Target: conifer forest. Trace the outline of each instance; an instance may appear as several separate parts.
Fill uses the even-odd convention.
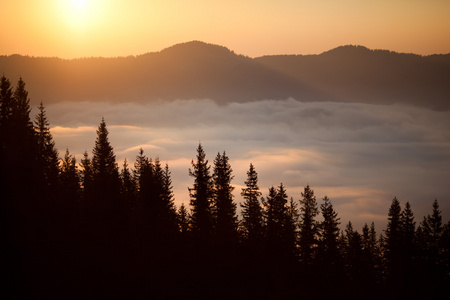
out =
[[[445,299],[450,290],[450,222],[443,219],[438,200],[430,201],[428,215],[419,220],[415,218],[411,204],[395,197],[386,211],[387,224],[375,224],[370,220],[361,228],[355,228],[351,222],[342,225],[338,213],[333,206],[333,194],[318,200],[308,184],[300,195],[289,195],[283,183],[266,191],[258,188],[258,165],[249,164],[244,188],[236,192],[233,183],[233,170],[226,152],[217,153],[210,162],[201,144],[193,150],[191,167],[186,171],[193,180],[189,190],[190,204],[175,206],[170,166],[162,164],[158,158],[149,157],[142,149],[119,165],[108,137],[107,120],[100,120],[94,148],[78,162],[68,149],[63,153],[57,152],[44,105],[40,105],[36,113],[31,110],[25,82],[21,79],[15,85],[3,75],[0,88],[0,190],[2,243],[1,249],[2,293],[14,299],[414,299]],[[232,195],[238,192],[244,201],[238,205]]]

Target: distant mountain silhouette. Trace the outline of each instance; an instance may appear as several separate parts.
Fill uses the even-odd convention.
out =
[[[408,103],[438,109],[450,109],[450,54],[425,56],[398,53],[382,50],[370,50],[361,46],[343,46],[318,55],[281,55],[252,58],[236,54],[225,47],[194,41],[172,46],[161,51],[135,56],[111,58],[86,58],[67,60],[56,58],[38,58],[18,55],[0,56],[0,71],[14,82],[21,76],[26,82],[34,106],[42,100],[46,104],[63,101],[147,102],[156,100],[193,99],[212,99],[220,103],[252,101],[266,99],[284,99],[292,97],[300,101],[330,101],[372,103]]]

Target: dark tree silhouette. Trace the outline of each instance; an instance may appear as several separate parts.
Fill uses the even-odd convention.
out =
[[[442,241],[443,233],[442,217],[437,199],[435,199],[432,206],[432,214],[425,216],[418,229],[417,234],[417,238],[420,244],[419,262],[420,264],[420,278],[422,283],[425,288],[421,290],[422,294],[428,293],[432,296],[437,297],[448,288],[450,282],[448,274],[449,270],[445,268],[445,264],[442,263],[443,255]]]
[[[268,255],[273,263],[280,263],[280,261],[291,261],[294,255],[295,242],[295,230],[296,225],[293,219],[296,213],[295,211],[289,211],[288,202],[288,197],[284,185],[281,183],[276,190],[273,186],[269,190],[269,194],[264,203],[265,207],[266,223],[267,247]],[[290,209],[296,209],[293,205]]]
[[[382,257],[381,248],[376,234],[375,225],[373,221],[369,227],[367,223],[363,226],[362,233],[363,262],[364,266],[366,266],[366,274],[364,274],[366,280],[365,285],[368,289],[375,289],[381,286],[382,280],[381,276],[382,264]],[[374,293],[373,297],[375,298],[378,294]]]
[[[317,222],[315,219],[319,212],[317,205],[316,198],[312,189],[308,185],[304,188],[304,192],[301,193],[302,197],[300,201],[300,220],[299,229],[300,227],[299,235],[300,259],[304,266],[312,265],[315,254],[316,249],[318,242],[318,236],[319,230]]]
[[[135,210],[136,206],[137,188],[135,179],[133,173],[130,169],[128,165],[127,159],[124,159],[123,166],[120,172],[121,188],[122,201],[124,202],[128,216],[128,218],[131,218],[131,213]]]
[[[362,297],[372,298],[374,295],[367,295],[367,288],[366,286],[367,282],[366,275],[369,267],[366,263],[364,255],[362,236],[356,229],[355,231],[350,220],[345,229],[345,239],[346,243],[344,253],[345,255],[347,275],[349,280],[348,291],[348,297],[355,299]]]
[[[35,122],[36,137],[38,146],[37,153],[38,157],[37,158],[38,167],[40,171],[40,177],[43,185],[47,186],[44,191],[47,195],[52,190],[56,190],[57,179],[59,171],[59,164],[58,151],[56,150],[55,143],[51,134],[44,106],[42,101],[38,109],[39,109],[39,113],[36,117]]]
[[[6,278],[10,278],[8,289],[17,290],[24,297],[31,297],[27,293],[34,289],[41,291],[39,273],[46,276],[45,265],[49,263],[48,258],[40,256],[48,250],[49,234],[45,231],[46,227],[48,206],[43,203],[43,196],[40,192],[39,169],[37,165],[37,143],[34,128],[30,118],[30,110],[28,92],[25,88],[25,82],[20,78],[13,93],[8,80],[3,76],[1,81],[0,146],[1,192],[1,214],[3,233],[6,240],[3,257],[9,257],[2,269],[7,271]],[[16,285],[24,282],[26,286]]]
[[[300,213],[298,208],[298,204],[296,203],[292,197],[291,197],[287,206],[287,216],[285,225],[286,239],[286,243],[288,256],[292,259],[296,260],[298,255],[297,247],[298,243],[298,235],[299,219]]]
[[[3,132],[6,128],[5,127],[8,122],[10,118],[12,113],[13,97],[12,98],[13,93],[11,84],[8,78],[7,79],[4,75],[1,77],[0,90],[0,128],[2,128],[2,132],[1,133],[3,134],[6,132]],[[2,141],[3,143],[3,138]]]
[[[191,211],[191,217],[192,231],[199,246],[209,244],[212,233],[213,220],[212,213],[213,186],[212,177],[210,174],[210,167],[206,159],[206,155],[201,144],[198,145],[197,152],[197,160],[191,162],[193,169],[189,169],[189,176],[194,177],[194,183],[192,188],[189,188]]]
[[[93,154],[91,162],[92,170],[92,199],[89,199],[88,208],[88,221],[93,234],[94,244],[98,245],[99,255],[103,255],[106,265],[112,262],[107,260],[115,260],[121,249],[124,236],[125,220],[124,207],[120,197],[120,182],[118,166],[116,162],[116,157],[108,138],[109,133],[106,127],[105,121],[103,117],[97,131],[97,136],[93,150]],[[107,252],[103,254],[100,252]]]
[[[245,182],[246,187],[242,189],[241,195],[245,201],[241,204],[242,212],[242,234],[249,247],[255,251],[260,248],[263,237],[263,216],[261,204],[258,198],[262,195],[258,186],[258,176],[253,164],[250,164],[249,170],[247,173],[247,179]]]
[[[395,196],[389,209],[387,229],[385,230],[386,238],[386,253],[388,277],[388,283],[390,287],[392,295],[396,296],[400,293],[401,289],[402,279],[402,267],[401,262],[403,253],[401,245],[402,237],[401,210],[400,203]]]
[[[233,193],[234,187],[230,184],[233,178],[231,166],[229,163],[229,158],[224,151],[222,154],[218,153],[214,161],[213,174],[214,197],[213,200],[213,209],[215,225],[215,230],[217,237],[217,241],[224,247],[229,248],[232,244],[236,244],[237,240],[237,224],[236,205],[233,200]]]
[[[86,220],[87,222],[89,208],[93,200],[93,176],[92,163],[86,150],[82,158],[79,166],[80,168],[79,172],[80,176],[81,186],[82,191],[81,192],[81,209],[82,213],[81,217],[82,223],[86,225]]]
[[[182,203],[178,210],[177,217],[178,215],[178,222],[179,230],[182,235],[186,235],[189,230],[189,219],[190,217],[188,212],[184,204],[185,203]]]
[[[339,247],[340,219],[331,202],[329,198],[326,195],[323,199],[323,203],[320,205],[320,209],[323,219],[319,227],[319,235],[317,259],[322,279],[325,285],[330,288],[321,291],[321,294],[331,296],[342,291],[344,283],[344,277],[342,255],[341,249]]]
[[[398,258],[402,260],[399,263],[402,270],[402,275],[401,273],[402,281],[402,289],[411,297],[415,296],[413,291],[416,281],[417,276],[416,247],[416,238],[415,234],[416,230],[413,211],[409,202],[406,202],[405,206],[402,212],[400,217],[401,227],[401,250],[402,254],[400,258]]]
[[[60,201],[64,203],[63,207],[67,210],[62,214],[65,216],[70,216],[69,219],[71,219],[72,226],[79,225],[81,213],[80,199],[81,195],[81,189],[80,184],[81,180],[77,166],[75,157],[71,154],[67,148],[64,157],[61,161],[59,179],[58,181],[60,186]]]

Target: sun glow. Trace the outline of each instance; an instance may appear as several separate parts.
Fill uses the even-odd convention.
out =
[[[77,10],[81,11],[85,9],[89,1],[87,0],[72,0],[68,2],[70,2],[72,7]]]
[[[58,1],[58,8],[59,14],[63,22],[73,30],[86,30],[91,29],[100,21],[101,17],[105,10],[105,1],[99,0],[67,0],[65,1]]]

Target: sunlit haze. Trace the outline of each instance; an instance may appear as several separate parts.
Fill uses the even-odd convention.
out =
[[[363,45],[372,49],[387,49],[399,52],[415,53],[424,55],[450,52],[450,2],[438,0],[424,1],[294,1],[290,0],[274,1],[234,1],[219,2],[200,0],[187,1],[95,0],[47,0],[37,1],[18,0],[14,1],[1,1],[0,18],[5,29],[0,32],[0,55],[18,54],[36,56],[54,56],[64,58],[72,58],[98,56],[109,57],[135,55],[158,51],[177,43],[196,40],[223,45],[238,53],[252,57],[271,54],[309,54],[320,53],[341,45],[352,44]]]

